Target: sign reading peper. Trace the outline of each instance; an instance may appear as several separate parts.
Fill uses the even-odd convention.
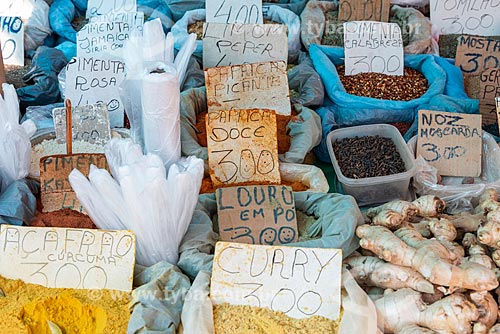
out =
[[[212,302],[215,306],[226,302],[232,305],[246,305],[270,309],[274,311],[284,312],[288,317],[301,319],[316,316],[321,316],[334,321],[338,319],[340,312],[340,296],[342,251],[337,249],[326,249],[277,246],[248,245],[234,243],[218,242],[215,249],[210,294]]]
[[[133,13],[112,13],[108,15],[99,16],[94,18],[81,29],[77,34],[77,57],[94,57],[104,59],[110,59],[123,60],[123,49],[125,41],[129,39],[132,31],[137,30],[142,32],[144,20],[144,13],[139,12]]]
[[[209,111],[206,118],[208,156],[210,173],[214,187],[218,188],[222,186],[254,184],[281,184],[281,179],[279,169],[278,155],[276,115],[273,110],[263,109],[244,109],[236,110]]]
[[[24,227],[2,225],[0,232],[0,275],[10,279],[20,279],[25,282],[41,285],[52,288],[101,289],[109,289],[125,291],[131,291],[135,258],[135,235],[129,231],[122,231],[64,228]]]
[[[3,61],[5,65],[15,65],[24,66],[24,24],[21,17],[7,16],[2,16],[0,19],[0,40],[2,51]]]
[[[65,97],[71,100],[74,106],[78,106],[94,104],[100,102],[106,105],[109,113],[110,127],[123,127],[124,123],[124,107],[119,94],[119,87],[124,79],[124,63],[117,60],[108,60],[84,57],[71,59],[66,68],[66,86]]]
[[[375,21],[388,22],[390,11],[390,0],[374,0],[370,1],[362,0],[340,0],[339,7],[339,22],[356,21]]]
[[[217,202],[218,220],[220,240],[225,241],[231,241],[252,244],[275,245],[296,242],[298,236],[294,197],[291,187],[270,185],[264,186],[243,186],[217,189],[216,194]]]
[[[136,0],[89,0],[87,6],[86,18],[89,18],[102,15],[107,15],[113,12],[123,12],[132,13],[137,11],[137,7]]]
[[[254,63],[270,61],[287,61],[288,57],[288,43],[285,25],[275,24],[231,24],[205,23],[203,35],[203,65],[205,69],[218,66],[238,65],[250,62]]]
[[[481,173],[482,142],[481,115],[464,114],[424,110],[419,110],[418,117],[418,129],[417,156],[421,155],[428,163],[437,168],[440,175],[455,176],[463,176],[478,177]]]
[[[489,68],[500,68],[500,40],[496,40],[488,38],[473,36],[460,36],[458,40],[456,55],[455,65],[459,67],[464,75],[465,76],[473,76],[480,75],[485,70]]]
[[[430,0],[430,15],[432,25],[436,30],[439,35],[458,34],[467,34],[487,36],[491,36],[500,35],[500,25],[497,23],[500,22],[500,1],[468,0]]]
[[[206,5],[206,22],[213,23],[223,23],[227,24],[231,23],[254,24],[256,23],[263,24],[262,0],[249,0],[245,1],[235,0],[207,0]]]
[[[495,103],[495,97],[500,96],[500,68],[496,68],[492,69],[488,69],[482,72],[480,79],[480,94],[479,98],[480,102],[480,110],[482,117],[484,125],[494,124],[497,120],[496,110]]]
[[[373,72],[391,75],[403,75],[404,68],[403,47],[401,28],[396,23],[387,23],[368,21],[353,21],[344,23],[345,71],[345,75],[354,75],[360,73]]]
[[[111,136],[108,111],[105,104],[99,103],[98,104],[75,107],[72,112],[73,137],[73,141],[81,141],[104,146],[111,138]],[[66,143],[66,112],[65,108],[55,108],[53,111],[53,117],[56,136],[58,143]]]
[[[208,111],[237,109],[260,108],[273,109],[278,114],[287,115],[291,115],[291,108],[289,96],[287,65],[285,61],[274,61],[270,62],[237,65],[211,68],[205,70],[205,76],[207,99]]]

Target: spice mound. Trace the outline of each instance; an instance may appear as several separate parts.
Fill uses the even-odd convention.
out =
[[[37,227],[57,227],[74,228],[95,229],[97,228],[91,219],[86,215],[76,211],[69,209],[64,209],[56,211],[47,213],[41,213],[37,215],[31,223],[30,226]]]
[[[246,306],[237,306],[226,304],[222,304],[214,306],[214,320],[215,334],[266,334],[270,333],[277,334],[308,334],[312,333],[331,334],[337,333],[339,323],[320,316],[314,316],[304,319],[295,319],[288,317],[285,313],[281,312],[272,311],[268,309]]]
[[[354,95],[386,100],[407,101],[421,97],[428,90],[428,82],[424,75],[415,69],[405,68],[403,76],[395,76],[378,73],[360,73],[355,75],[345,76],[345,65],[338,65],[337,69],[340,79],[347,93]]]
[[[357,179],[371,177],[390,175],[405,172],[405,165],[394,143],[391,139],[378,136],[366,136],[362,137],[345,138],[334,142],[333,147],[334,153],[342,173],[347,177]]]
[[[0,298],[0,326],[2,334],[52,334],[47,321],[52,322],[60,328],[62,333],[69,334],[81,333],[90,334],[125,334],[126,332],[130,315],[128,307],[131,298],[129,293],[111,290],[84,290],[47,288],[36,284],[27,284],[19,280],[10,280],[0,276],[0,288],[6,296]]]

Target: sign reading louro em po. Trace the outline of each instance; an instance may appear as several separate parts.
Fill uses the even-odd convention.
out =
[[[285,186],[277,186],[273,185],[261,186],[242,186],[217,189],[216,194],[217,202],[218,220],[220,240],[253,244],[274,245],[296,242],[298,237],[295,204],[292,188]]]
[[[257,184],[281,184],[281,179],[279,168],[278,155],[276,115],[273,110],[263,109],[244,109],[240,110],[209,111],[206,117],[208,155],[210,174],[214,187],[218,188],[223,186]]]
[[[135,259],[135,235],[129,231],[122,231],[64,228],[24,227],[2,225],[0,232],[0,275],[10,279],[20,279],[28,283],[38,284],[52,288],[101,289],[111,289],[131,292]]]
[[[225,303],[233,305],[246,305],[264,308],[284,312],[288,317],[301,319],[313,316],[320,316],[336,321],[340,313],[340,296],[342,251],[338,249],[327,249],[275,246],[250,245],[224,242],[218,242],[215,249],[210,294],[213,305]]]
[[[417,156],[420,155],[431,165],[437,168],[440,175],[453,176],[464,176],[477,177],[481,174],[482,140],[482,131],[481,127],[482,123],[481,115],[464,114],[425,110],[419,110],[418,115],[418,127]]]

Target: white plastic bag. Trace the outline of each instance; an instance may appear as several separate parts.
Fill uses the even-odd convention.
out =
[[[348,270],[342,269],[342,302],[343,314],[339,328],[339,334],[377,334],[377,314],[375,306],[369,297],[356,282]],[[192,288],[193,292],[189,292],[186,298],[182,313],[182,321],[184,329],[183,334],[214,334],[212,306],[209,296],[209,289],[210,274],[202,270],[196,278]]]
[[[472,209],[477,203],[479,196],[483,193],[486,188],[494,188],[500,191],[500,148],[491,135],[483,131],[482,173],[479,178],[474,178],[474,184],[463,184],[465,178],[461,177],[442,177],[440,183],[438,183],[439,177],[437,169],[428,164],[421,156],[417,157],[415,161],[416,172],[413,181],[414,191],[420,195],[433,194],[437,196],[446,202],[448,212],[453,214]],[[416,152],[417,137],[413,137],[408,143],[408,146],[412,152]]]
[[[19,123],[20,115],[18,98],[14,86],[7,84],[3,84],[2,87],[4,94],[4,98],[0,97],[0,193],[4,191],[10,184],[17,180],[23,179],[29,174],[31,158],[31,144],[30,137],[36,132],[36,127],[33,121],[29,120],[20,125]]]
[[[148,267],[162,260],[175,265],[178,260],[178,249],[190,223],[197,200],[203,174],[203,160],[193,157],[189,157],[171,165],[167,176],[163,161],[154,154],[142,155],[139,145],[135,144],[129,139],[112,139],[106,146],[106,157],[114,176],[112,178],[106,170],[91,167],[88,179],[76,169],[71,172],[69,180],[80,202],[98,227],[104,229],[130,229],[136,234],[137,244],[137,263]]]

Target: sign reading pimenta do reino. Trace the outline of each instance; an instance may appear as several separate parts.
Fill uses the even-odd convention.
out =
[[[389,75],[403,75],[404,68],[403,47],[401,28],[396,23],[387,23],[368,21],[352,21],[344,23],[345,70],[345,75],[354,75],[359,73],[372,72],[381,73]]]
[[[463,176],[478,177],[481,173],[482,140],[481,115],[464,114],[424,110],[419,110],[418,115],[418,131],[417,156],[420,155],[430,164],[438,169],[440,175],[455,176]]]
[[[275,246],[250,245],[234,243],[218,242],[215,249],[210,294],[211,299],[214,305],[225,303],[233,305],[246,305],[284,312],[288,317],[301,319],[313,316],[321,316],[336,321],[340,313],[340,299],[342,251],[337,249],[327,249]]]
[[[125,291],[132,291],[133,272],[135,261],[135,235],[129,231],[96,230],[69,228],[21,227],[16,226],[2,225],[0,232],[0,275],[10,279],[20,279],[28,283],[38,284],[52,288],[101,289],[111,289]]]
[[[219,232],[221,240],[253,244],[275,245],[296,242],[298,237],[295,204],[292,188],[285,186],[263,185],[220,188],[216,191]]]

